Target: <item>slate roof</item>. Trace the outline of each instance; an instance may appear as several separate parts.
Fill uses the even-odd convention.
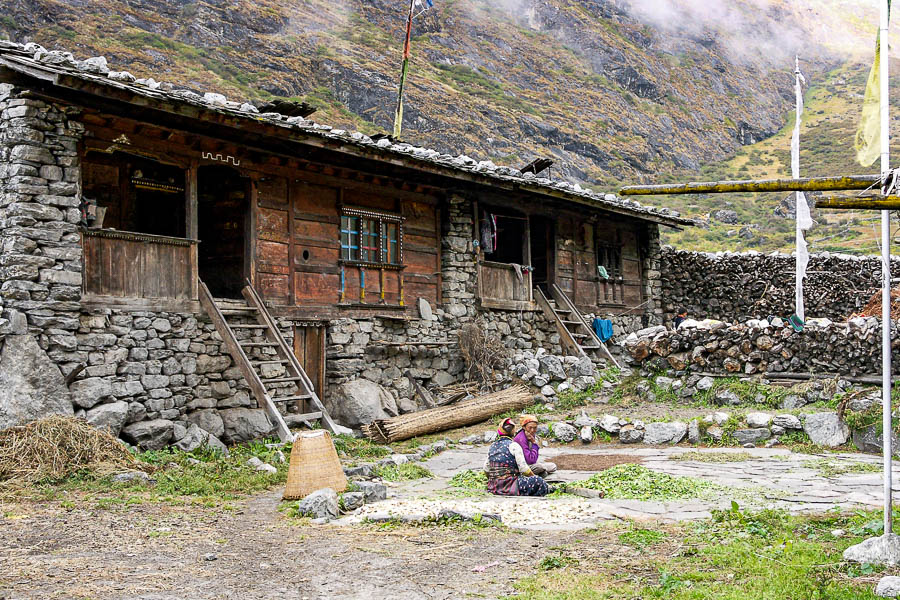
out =
[[[199,108],[194,117],[202,120],[214,112],[282,128],[281,135],[286,135],[285,129],[336,143],[344,150],[365,149],[387,160],[400,160],[413,168],[424,163],[457,173],[476,176],[483,183],[502,182],[527,192],[549,195],[568,201],[674,227],[695,226],[695,221],[681,217],[679,213],[670,209],[647,206],[609,193],[601,194],[564,181],[555,181],[509,167],[496,165],[490,161],[479,161],[464,155],[455,156],[404,142],[394,142],[385,138],[376,141],[361,132],[348,131],[317,123],[299,116],[288,117],[276,112],[262,113],[251,103],[231,101],[219,93],[198,93],[167,82],[159,82],[152,78],[138,79],[126,71],[111,71],[104,56],[78,60],[69,52],[47,50],[35,43],[21,44],[0,40],[0,67],[62,87],[74,80],[92,83],[111,93],[128,92],[133,100],[143,98]],[[279,135],[277,128],[271,135]]]

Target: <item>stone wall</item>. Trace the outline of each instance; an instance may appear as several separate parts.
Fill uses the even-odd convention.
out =
[[[676,331],[659,326],[642,330],[627,337],[625,346],[633,363],[643,365],[655,370],[669,369],[747,375],[769,372],[811,372],[852,376],[881,374],[881,330],[879,318],[852,318],[847,322],[833,322],[827,319],[809,319],[803,332],[795,332],[790,326],[776,321],[774,325],[764,320],[749,320],[743,323],[731,324],[719,321],[685,321]],[[892,358],[895,372],[900,371],[900,345],[895,344]],[[900,327],[895,325],[892,339],[897,340]]]
[[[79,326],[81,263],[80,235],[77,230],[79,219],[79,162],[77,146],[83,132],[83,125],[72,119],[73,109],[48,104],[6,84],[0,84],[0,292],[4,327],[11,333],[24,334],[29,332],[37,337],[41,348],[66,372],[77,362],[71,354],[76,346],[75,332]]]
[[[735,253],[728,252],[708,253],[681,251],[666,247],[661,253],[661,307],[665,322],[670,323],[680,306],[686,308],[690,316],[698,319],[709,318],[735,322],[751,318],[765,318],[771,315],[786,317],[794,313],[795,260],[793,256],[779,253],[763,254],[757,252]],[[804,286],[804,299],[807,317],[843,320],[861,308],[880,287],[882,263],[878,257],[861,257],[829,253],[811,254]],[[900,271],[900,258],[893,261],[892,272]]]

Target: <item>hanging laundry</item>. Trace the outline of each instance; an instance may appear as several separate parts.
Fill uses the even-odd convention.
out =
[[[611,320],[605,319],[595,318],[592,323],[593,329],[600,341],[605,343],[608,340],[613,337],[613,325]]]
[[[512,264],[512,266],[517,276],[519,282],[522,283],[523,281],[523,269],[522,265],[516,264]]]

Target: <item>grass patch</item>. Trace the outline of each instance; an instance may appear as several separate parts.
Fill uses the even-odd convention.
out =
[[[861,473],[874,473],[881,472],[882,466],[878,464],[840,461],[824,458],[806,461],[801,466],[816,470],[820,476],[827,478],[831,478],[846,474]]]
[[[689,461],[709,463],[718,463],[741,462],[753,459],[750,454],[746,452],[728,453],[730,452],[708,452],[690,451],[679,454],[668,456],[669,460],[682,461]]]
[[[603,491],[606,498],[617,499],[634,499],[647,501],[656,500],[671,500],[707,497],[714,493],[724,491],[721,486],[695,478],[674,476],[652,470],[637,464],[621,464],[608,469],[583,480],[574,482],[569,486],[599,490]]]
[[[731,510],[715,512],[713,518],[701,522],[684,524],[667,535],[652,529],[634,529],[619,535],[620,542],[647,550],[627,561],[581,561],[577,568],[561,570],[566,554],[549,555],[542,559],[537,574],[520,580],[515,584],[516,592],[507,598],[519,600],[759,600],[873,600],[874,576],[883,569],[869,565],[854,565],[843,562],[841,554],[845,548],[878,531],[878,512],[862,511],[851,514],[831,513],[813,516],[792,516],[783,511],[748,512],[733,504]],[[668,547],[658,551],[652,549],[653,544],[663,544],[677,534],[679,538],[678,552],[671,554]],[[829,532],[841,528],[849,534],[836,539]],[[559,563],[549,559],[560,557]]]
[[[666,534],[660,531],[650,529],[635,528],[623,533],[618,536],[619,541],[624,544],[635,548],[641,550],[654,545],[662,541],[666,538]]]
[[[582,391],[566,390],[557,394],[556,398],[553,402],[559,410],[566,411],[587,405],[602,389],[602,383],[598,383],[589,387]]]
[[[487,474],[482,470],[474,470],[468,469],[455,474],[450,480],[448,484],[452,487],[475,490],[485,490],[487,486]]]
[[[332,438],[336,449],[339,455],[355,458],[381,458],[392,454],[392,448],[385,446],[376,444],[367,439],[359,439],[349,435],[337,435]]]
[[[433,474],[426,468],[416,464],[406,463],[399,465],[378,465],[373,468],[373,476],[388,481],[407,481],[425,478],[433,478]]]

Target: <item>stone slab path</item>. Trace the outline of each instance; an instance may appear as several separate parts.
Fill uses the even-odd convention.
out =
[[[434,478],[391,484],[388,500],[365,506],[353,515],[335,522],[351,524],[365,519],[380,520],[390,518],[414,520],[437,515],[442,509],[467,514],[494,514],[500,516],[504,524],[514,528],[548,530],[579,530],[611,519],[628,519],[671,522],[707,518],[711,510],[729,508],[733,499],[743,507],[785,509],[793,513],[816,513],[832,509],[875,508],[882,506],[882,478],[880,472],[845,472],[878,468],[881,457],[861,454],[797,454],[785,449],[765,449],[624,447],[616,445],[604,448],[550,448],[542,451],[547,461],[560,454],[616,454],[640,458],[644,467],[673,475],[694,477],[730,488],[734,494],[724,493],[713,498],[658,502],[573,497],[547,498],[505,497],[467,494],[449,485],[449,479],[464,469],[481,469],[488,446],[445,451],[422,464],[434,473]],[[684,452],[717,453],[748,453],[751,459],[733,462],[710,462],[670,459]],[[554,478],[566,481],[584,479],[592,473],[581,471],[558,471]],[[900,500],[900,467],[896,465],[893,476],[895,496]]]

